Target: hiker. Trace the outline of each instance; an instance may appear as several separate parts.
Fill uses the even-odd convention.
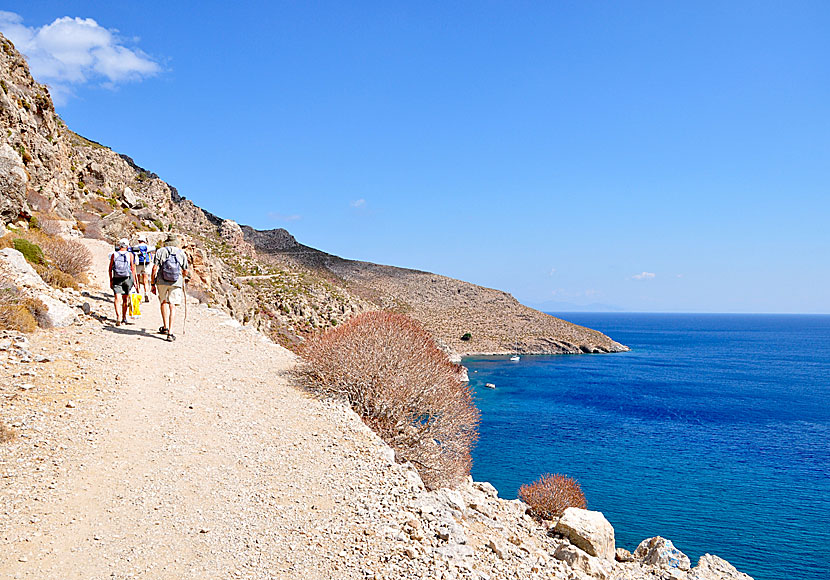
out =
[[[114,305],[116,317],[116,326],[123,324],[131,324],[127,318],[129,307],[129,294],[135,283],[135,264],[133,258],[133,254],[128,251],[129,241],[121,238],[115,246],[115,251],[110,255],[109,272],[110,286],[114,293]]]
[[[149,274],[148,270],[152,262],[151,251],[147,243],[146,235],[138,237],[138,245],[130,247],[129,251],[134,255],[134,259],[137,278],[136,290],[144,296],[144,302],[149,302]],[[143,285],[144,292],[140,292]]]
[[[172,333],[172,326],[175,306],[179,306],[186,297],[183,290],[188,267],[188,262],[185,252],[179,248],[181,240],[177,234],[172,233],[167,236],[165,246],[156,250],[151,277],[151,291],[158,294],[163,324],[159,332],[166,335],[168,341],[173,341],[177,338]]]

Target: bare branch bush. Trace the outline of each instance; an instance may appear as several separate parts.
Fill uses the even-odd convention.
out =
[[[536,481],[531,484],[521,486],[518,493],[521,500],[528,504],[534,516],[544,519],[551,519],[561,516],[568,507],[586,509],[587,503],[580,485],[576,480],[565,475],[557,474],[544,474]]]
[[[307,386],[320,393],[345,397],[360,417],[394,449],[398,460],[412,463],[418,470],[425,485],[431,489],[460,484],[468,474],[472,463],[471,450],[478,437],[479,410],[475,407],[469,387],[459,379],[458,366],[450,362],[426,330],[418,323],[405,315],[386,312],[368,312],[353,318],[344,324],[308,340],[299,350],[306,362],[301,373]]]
[[[87,272],[92,264],[92,256],[90,251],[80,242],[76,240],[66,240],[62,238],[53,236],[45,236],[39,244],[55,267],[73,277],[77,277]]]

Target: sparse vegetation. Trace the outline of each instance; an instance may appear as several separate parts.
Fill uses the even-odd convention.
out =
[[[458,365],[452,364],[420,324],[405,315],[382,312],[369,312],[356,317],[336,328],[311,338],[299,350],[307,362],[301,374],[312,391],[345,397],[362,419],[393,447],[399,461],[412,463],[418,470],[426,486],[432,489],[459,484],[469,472],[471,464],[471,449],[477,439],[478,414],[468,386],[460,381]]]
[[[47,310],[45,305],[39,300],[26,296],[10,281],[0,276],[0,329],[16,330],[22,332],[32,332],[37,328],[38,324]]]
[[[460,339],[463,341],[467,341],[471,340],[472,336],[472,334],[468,332],[467,332],[463,334]]]
[[[13,239],[13,245],[14,249],[22,253],[28,262],[35,264],[41,264],[45,263],[45,257],[43,251],[40,246],[26,239],[20,238]]]
[[[576,480],[565,475],[557,474],[544,474],[540,479],[528,485],[521,485],[518,494],[520,499],[529,505],[534,516],[543,519],[551,519],[561,516],[568,507],[587,509],[587,502],[579,484]]]

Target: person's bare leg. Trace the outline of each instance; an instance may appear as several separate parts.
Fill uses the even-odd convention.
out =
[[[169,325],[167,326],[168,330],[168,334],[172,334],[172,326],[174,315],[174,306],[171,302],[171,304],[169,304],[169,312],[168,317]]]
[[[119,303],[121,300],[121,295],[117,294],[114,295],[114,300],[115,318],[117,323],[119,323],[121,319],[120,316],[119,307]]]
[[[163,328],[170,329],[169,322],[170,306],[169,302],[162,302],[160,306],[163,326]]]
[[[122,322],[127,322],[127,315],[129,311],[129,305],[130,297],[127,293],[122,296]]]

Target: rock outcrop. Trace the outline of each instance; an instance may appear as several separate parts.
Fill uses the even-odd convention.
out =
[[[602,513],[576,508],[567,508],[555,527],[555,531],[568,538],[571,543],[590,555],[606,560],[615,560],[615,541],[613,528]]]

